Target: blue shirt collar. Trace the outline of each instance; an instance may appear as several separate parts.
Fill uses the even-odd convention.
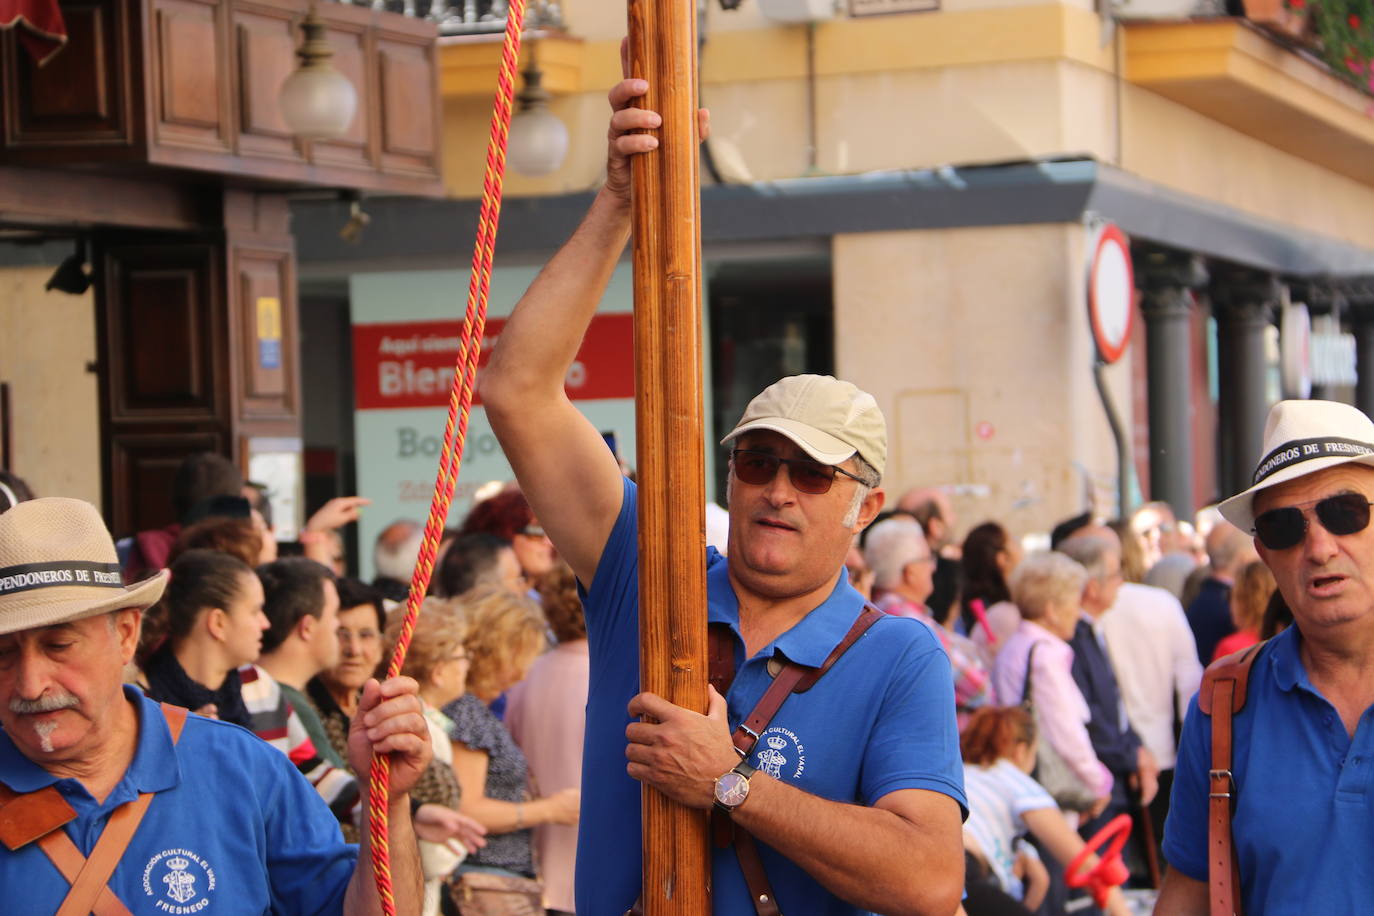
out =
[[[1300,686],[1311,692],[1317,692],[1311,683],[1300,657],[1300,632],[1295,624],[1288,627],[1270,640],[1267,653],[1272,667],[1275,683],[1282,691],[1289,692]]]
[[[863,597],[849,585],[847,570],[842,568],[837,583],[825,600],[793,626],[760,651],[760,655],[767,657],[780,653],[790,660],[812,667],[819,667],[848,632],[864,606]],[[729,624],[738,636],[739,609],[738,601],[728,574],[728,562],[712,562],[707,571],[708,597],[708,622]]]
[[[134,704],[139,720],[139,735],[134,757],[123,778],[109,800],[121,795],[126,786],[132,793],[157,792],[172,788],[180,782],[181,776],[169,729],[158,703],[148,699],[137,688],[126,684],[123,688],[125,698]],[[58,778],[22,754],[6,733],[0,730],[0,780],[17,793],[33,792],[59,782]]]

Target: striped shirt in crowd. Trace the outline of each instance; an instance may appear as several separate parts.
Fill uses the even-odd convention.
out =
[[[1021,816],[1024,812],[1047,808],[1057,808],[1056,803],[1040,784],[1005,758],[988,767],[964,764],[965,789],[969,803],[969,815],[963,829],[975,842],[985,861],[1003,889],[1019,901],[1023,895],[1022,883],[1012,872],[1017,853],[1023,848],[1034,854],[1029,844],[1021,844],[1020,839],[1028,830]]]
[[[252,730],[262,739],[285,754],[314,787],[328,805],[341,825],[353,825],[360,811],[361,796],[358,784],[352,774],[331,764],[320,755],[300,718],[275,679],[262,668],[251,664],[239,669],[243,700],[251,716]]]

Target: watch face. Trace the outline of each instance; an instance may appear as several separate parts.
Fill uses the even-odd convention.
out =
[[[748,780],[742,775],[732,771],[718,778],[715,784],[715,799],[722,805],[733,808],[742,803],[748,795],[749,789]]]

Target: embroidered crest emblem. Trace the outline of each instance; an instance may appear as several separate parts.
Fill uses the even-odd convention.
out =
[[[156,909],[172,916],[186,916],[200,912],[211,904],[210,895],[216,888],[216,877],[213,868],[198,855],[190,850],[179,848],[162,851],[148,861],[143,872],[142,885],[146,896],[154,898],[153,904]]]
[[[779,779],[786,778],[799,779],[805,767],[805,754],[804,747],[795,733],[785,728],[775,726],[765,729],[755,753],[758,768],[771,777]]]

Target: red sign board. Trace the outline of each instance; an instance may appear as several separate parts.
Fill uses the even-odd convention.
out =
[[[462,334],[461,320],[354,325],[353,330],[355,405],[358,410],[448,406]],[[576,400],[633,398],[634,387],[632,314],[626,313],[595,315],[564,383],[569,397]],[[506,320],[488,319],[479,357],[479,371],[484,367]],[[481,403],[474,394],[473,406]]]

